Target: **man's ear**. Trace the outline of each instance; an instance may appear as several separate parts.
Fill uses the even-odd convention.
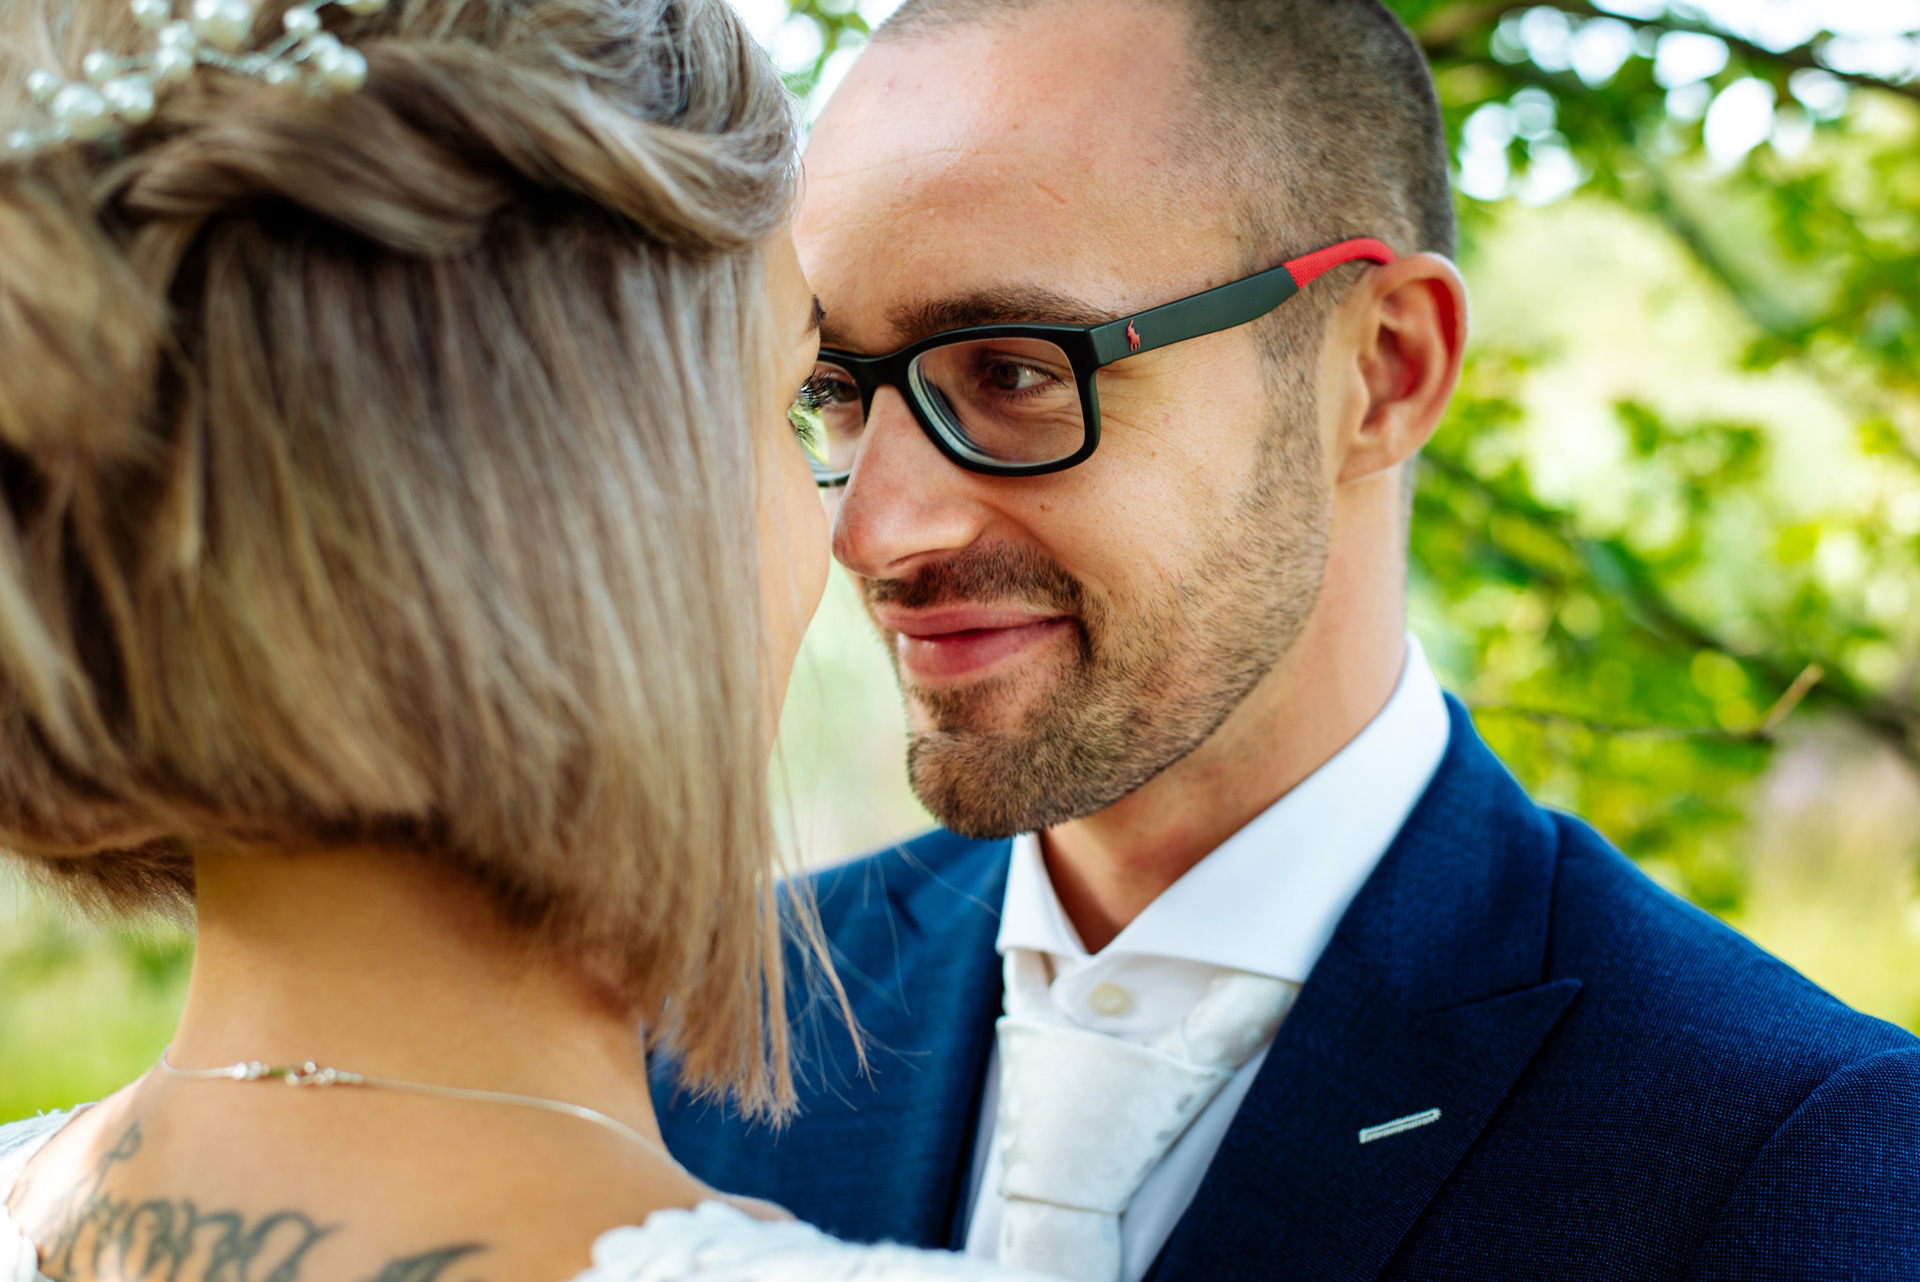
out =
[[[1437,254],[1417,253],[1372,270],[1357,284],[1349,317],[1351,344],[1344,344],[1352,365],[1337,376],[1356,393],[1355,414],[1348,415],[1338,480],[1342,484],[1367,479],[1404,462],[1424,445],[1439,423],[1459,379],[1468,330],[1468,305],[1464,281],[1454,263]]]

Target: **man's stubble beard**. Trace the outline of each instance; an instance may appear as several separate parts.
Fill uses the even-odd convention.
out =
[[[862,582],[870,602],[908,606],[1015,601],[1052,608],[1074,623],[1072,667],[1034,700],[1019,730],[986,730],[1003,699],[1020,694],[1015,678],[992,678],[956,691],[902,686],[926,726],[909,733],[908,768],[914,792],[945,827],[973,838],[998,838],[1058,825],[1100,811],[1133,792],[1203,744],[1298,640],[1318,600],[1327,560],[1330,489],[1323,477],[1311,395],[1281,400],[1292,410],[1266,434],[1256,476],[1234,512],[1179,580],[1162,581],[1154,598],[1120,615],[1109,603],[1095,599],[1063,568],[1030,549],[996,546],[962,552],[908,580]]]

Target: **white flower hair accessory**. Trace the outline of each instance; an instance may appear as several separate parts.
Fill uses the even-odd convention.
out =
[[[175,0],[132,0],[131,8],[138,25],[157,34],[155,51],[125,59],[99,49],[85,55],[82,65],[83,80],[73,82],[45,69],[29,76],[27,86],[31,97],[46,108],[49,121],[41,127],[16,130],[6,138],[6,150],[18,155],[67,140],[90,141],[103,138],[119,126],[138,126],[152,119],[160,91],[189,79],[202,65],[271,83],[302,87],[313,92],[354,92],[364,83],[368,67],[363,55],[322,30],[321,11],[332,6],[361,17],[383,11],[389,0],[318,0],[291,8],[283,15],[283,35],[259,50],[246,50],[255,20],[253,0],[191,0],[187,17],[176,16]]]

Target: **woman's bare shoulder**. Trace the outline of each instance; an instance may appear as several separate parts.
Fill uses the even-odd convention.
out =
[[[148,1140],[137,1118],[119,1118],[112,1098],[80,1114],[52,1114],[0,1126],[0,1282],[37,1282],[43,1268],[61,1277],[212,1279],[244,1255],[251,1275],[298,1278],[339,1275],[379,1282],[441,1282],[454,1275],[536,1277],[573,1253],[559,1244],[592,1241],[591,1264],[550,1268],[556,1282],[745,1282],[773,1277],[785,1282],[1018,1282],[1028,1276],[948,1253],[840,1242],[763,1204],[709,1199],[687,1209],[659,1209],[631,1224],[581,1236],[577,1190],[553,1199],[552,1178],[527,1181],[528,1171],[565,1169],[536,1149],[524,1165],[479,1163],[494,1174],[474,1181],[500,1195],[483,1215],[461,1214],[451,1221],[431,1207],[389,1204],[390,1221],[378,1227],[331,1198],[289,1196],[278,1180],[254,1175],[251,1197],[235,1184],[185,1197],[138,1173]],[[356,1185],[392,1184],[404,1172],[361,1162]],[[307,1169],[331,1165],[309,1145]],[[399,1178],[402,1187],[445,1182],[441,1181]],[[489,1233],[471,1231],[485,1220]]]
[[[236,1276],[380,1282],[570,1278],[589,1265],[591,1244],[607,1227],[636,1222],[659,1205],[691,1205],[699,1196],[637,1168],[624,1141],[505,1117],[481,1128],[456,1109],[432,1115],[428,1125],[407,1124],[385,1100],[280,1098],[285,1092],[266,1090],[187,1100],[183,1106],[155,1109],[104,1101],[65,1125],[67,1117],[32,1119],[0,1130],[0,1282],[21,1282],[45,1275],[74,1282],[215,1282]]]

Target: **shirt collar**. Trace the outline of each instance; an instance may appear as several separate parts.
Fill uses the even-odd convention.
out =
[[[1385,707],[1356,737],[1305,780],[1242,828],[1158,897],[1101,952],[1100,957],[1151,956],[1209,964],[1304,983],[1340,920],[1428,786],[1446,750],[1451,728],[1443,695],[1417,640],[1410,636],[1400,678]],[[1051,886],[1037,836],[1028,833],[1015,840],[997,949],[1029,948],[1072,960],[1088,956]]]

